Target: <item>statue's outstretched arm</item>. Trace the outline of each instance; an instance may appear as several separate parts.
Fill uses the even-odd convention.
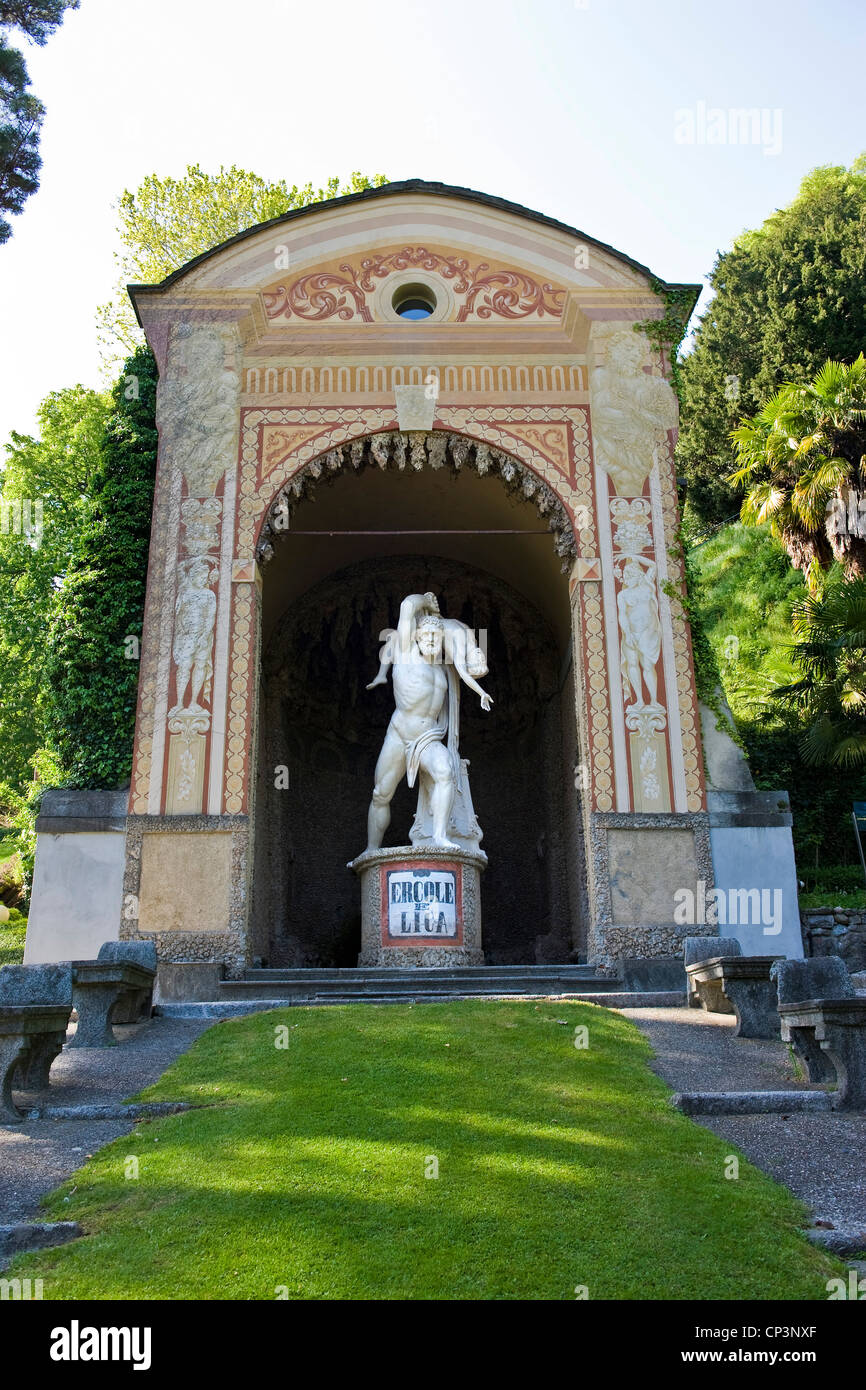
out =
[[[486,711],[490,709],[493,702],[492,698],[477,682],[471,675],[466,668],[461,659],[455,657],[454,663],[460,677],[464,682],[468,686],[480,696],[482,708]]]

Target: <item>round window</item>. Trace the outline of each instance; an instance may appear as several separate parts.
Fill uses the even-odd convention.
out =
[[[429,317],[433,314],[436,308],[436,298],[428,286],[416,283],[400,285],[395,291],[392,297],[392,307],[399,316],[409,320],[417,320]]]

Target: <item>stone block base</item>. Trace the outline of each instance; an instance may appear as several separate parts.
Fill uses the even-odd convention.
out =
[[[439,849],[422,846],[403,846],[364,852],[349,865],[361,879],[362,917],[362,948],[357,964],[362,967],[397,968],[446,968],[484,964],[481,940],[480,877],[487,857],[466,851]]]
[[[654,958],[630,957],[620,957],[617,963],[617,974],[624,990],[631,992],[679,990],[685,989],[685,974],[682,955],[669,957],[661,956]]]
[[[221,964],[179,961],[175,962],[161,962],[158,968],[154,999],[154,1003],[171,1002],[209,1002],[219,997],[219,985],[225,973],[225,967]]]

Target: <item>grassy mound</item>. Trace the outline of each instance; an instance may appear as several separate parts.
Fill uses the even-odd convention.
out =
[[[426,1005],[354,1005],[272,1011],[215,1026],[143,1096],[148,1099],[186,1099],[204,1108],[148,1123],[102,1150],[49,1199],[49,1217],[81,1221],[87,1235],[72,1245],[19,1258],[10,1273],[44,1278],[46,1299],[573,1299],[582,1285],[591,1299],[822,1299],[838,1266],[797,1234],[804,1212],[792,1196],[741,1158],[737,1181],[724,1177],[731,1146],[670,1108],[667,1087],[648,1069],[649,1045],[632,1023],[614,1013],[580,1003],[466,1001]],[[575,1028],[586,1028],[588,1047],[575,1047]]]

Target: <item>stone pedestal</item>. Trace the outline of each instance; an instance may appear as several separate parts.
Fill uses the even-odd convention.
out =
[[[480,875],[488,860],[483,853],[412,845],[364,852],[349,865],[361,879],[362,913],[362,949],[358,961],[359,967],[420,968],[443,968],[484,964],[481,942]]]

